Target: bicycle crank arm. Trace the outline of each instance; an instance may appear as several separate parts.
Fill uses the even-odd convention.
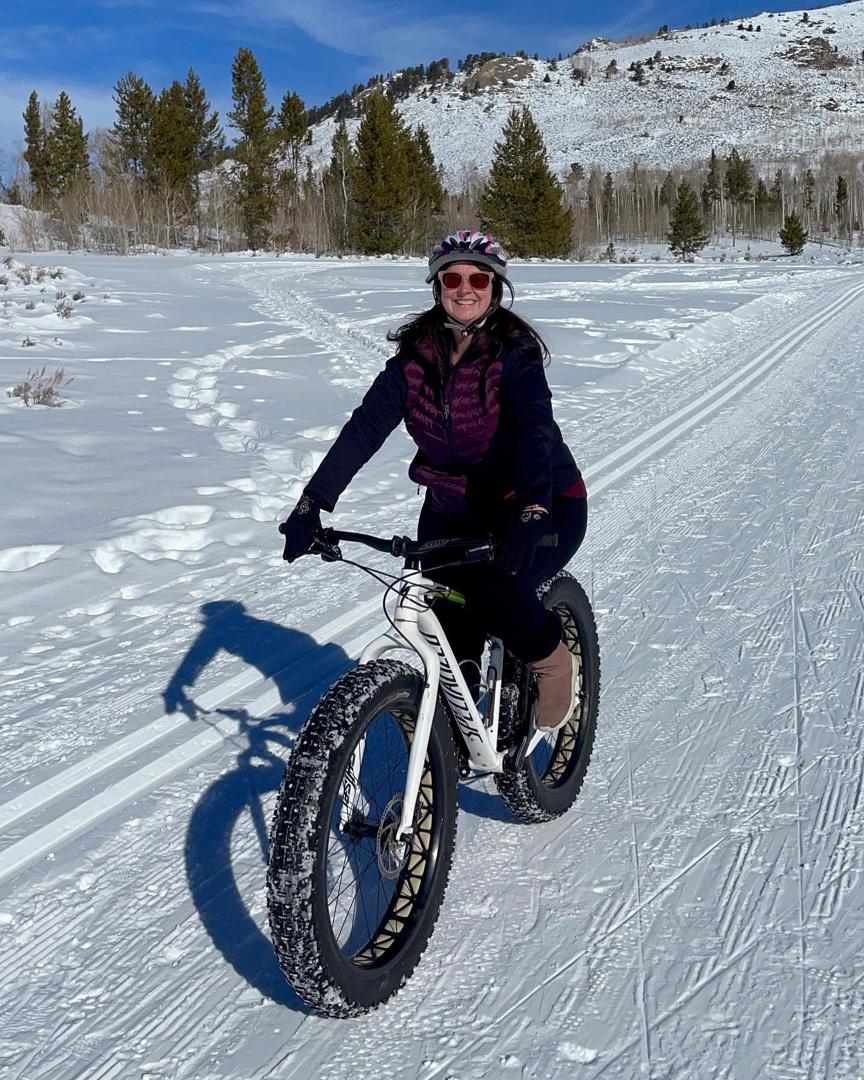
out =
[[[515,756],[510,759],[509,768],[514,771],[521,769],[524,763],[526,757],[530,756],[542,740],[544,736],[543,732],[535,728],[532,723],[528,733],[522,741],[517,750]]]

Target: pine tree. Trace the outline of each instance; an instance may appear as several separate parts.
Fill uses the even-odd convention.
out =
[[[149,132],[144,162],[145,176],[151,191],[178,198],[188,207],[192,200],[195,169],[195,139],[182,85],[176,80],[161,92],[156,100]]]
[[[708,234],[701,215],[697,197],[693,189],[686,180],[682,180],[678,187],[677,198],[672,214],[670,225],[670,231],[667,235],[669,250],[680,255],[685,261],[692,261],[693,255],[703,249],[708,241]]]
[[[224,136],[220,125],[218,112],[211,110],[205,91],[194,71],[190,67],[183,88],[184,101],[188,119],[192,152],[192,186],[199,240],[202,228],[201,209],[200,174],[213,168],[224,153]]]
[[[405,237],[406,193],[410,188],[409,164],[405,151],[408,134],[392,102],[377,90],[365,99],[361,123],[357,133],[351,182],[354,199],[354,212],[351,227],[351,240],[356,249],[364,254],[396,253],[402,247]]]
[[[331,142],[331,159],[322,176],[322,187],[326,203],[331,235],[337,251],[341,252],[347,249],[349,241],[349,215],[353,197],[352,178],[355,167],[354,153],[344,120],[339,124]]]
[[[778,169],[775,174],[769,194],[769,200],[770,210],[775,214],[779,214],[783,212],[784,208],[784,179],[782,170]]]
[[[671,172],[668,171],[659,192],[659,205],[671,209],[677,197],[675,182]]]
[[[760,227],[765,223],[770,210],[771,198],[767,187],[760,176],[757,180],[754,196],[754,204],[757,223]]]
[[[408,134],[405,151],[408,161],[410,181],[408,222],[410,237],[410,246],[415,250],[428,251],[434,239],[433,234],[441,231],[432,228],[435,217],[440,212],[445,196],[425,126],[419,125],[414,135]]]
[[[266,243],[275,204],[274,191],[275,139],[273,129],[274,110],[267,103],[265,82],[256,59],[249,49],[239,48],[232,66],[232,91],[234,108],[228,115],[229,122],[241,135],[234,148],[235,180],[240,213],[247,245],[255,251]]]
[[[276,127],[276,133],[280,148],[287,158],[288,170],[280,179],[280,183],[288,195],[288,206],[293,224],[295,223],[300,182],[302,147],[311,140],[311,133],[303,100],[294,91],[284,95],[278,116]]]
[[[500,141],[496,142],[493,163],[478,206],[482,227],[494,233],[513,254],[524,257],[568,257],[572,247],[572,214],[563,204],[563,189],[549,169],[546,149],[540,132],[528,108],[512,109],[505,124]]]
[[[199,173],[213,168],[224,151],[224,136],[220,125],[218,112],[211,109],[204,90],[196,73],[190,67],[183,88],[183,96],[192,136],[193,148],[193,162],[196,179]]]
[[[48,188],[55,199],[59,199],[76,189],[89,184],[89,158],[83,124],[66,92],[61,91],[52,109],[50,124],[45,140],[45,158]]]
[[[36,91],[32,91],[24,114],[25,132],[25,150],[23,157],[28,166],[32,186],[37,200],[41,203],[46,201],[50,196],[45,149],[46,133],[42,122],[41,109]]]
[[[703,187],[703,209],[707,218],[712,221],[716,220],[714,216],[717,205],[721,202],[723,187],[723,178],[721,165],[715,151],[712,147],[708,169]]]
[[[609,236],[613,229],[613,225],[615,206],[615,191],[614,184],[611,172],[607,172],[604,178],[601,193],[601,212],[603,228],[606,235]]]
[[[848,187],[847,182],[844,176],[839,175],[836,182],[834,208],[834,214],[842,226],[848,206]]]
[[[779,230],[779,238],[784,249],[791,255],[797,255],[801,253],[807,240],[807,234],[798,215],[794,212],[785,216],[783,228]]]
[[[154,93],[144,80],[130,72],[116,83],[114,90],[114,99],[116,106],[116,119],[110,133],[113,165],[120,172],[143,178],[144,168],[156,100]]]
[[[724,185],[725,194],[732,206],[733,212],[732,218],[733,248],[736,242],[738,223],[738,213],[739,207],[748,202],[752,198],[753,175],[752,165],[749,160],[740,156],[737,150],[733,147],[726,162]]]

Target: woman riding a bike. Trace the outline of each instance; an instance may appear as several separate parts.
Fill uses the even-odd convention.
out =
[[[495,564],[437,571],[427,560],[426,575],[460,591],[468,602],[463,610],[447,604],[437,612],[458,659],[479,664],[486,635],[496,636],[539,677],[534,725],[549,731],[563,727],[572,713],[578,673],[572,652],[563,644],[561,620],[538,599],[536,588],[568,564],[585,536],[588,500],[581,475],[553,417],[551,395],[543,368],[549,352],[538,332],[501,303],[507,281],[507,256],[499,242],[483,232],[461,230],[437,243],[429,259],[427,280],[432,286],[434,305],[387,336],[398,347],[395,355],[379,374],[305,488],[297,506],[280,528],[285,538],[283,557],[290,563],[308,551],[324,510],[331,511],[348,484],[402,420],[418,448],[409,470],[410,479],[427,489],[416,532],[420,541],[459,536],[493,535],[501,544]],[[543,542],[550,534],[557,534],[557,546]]]

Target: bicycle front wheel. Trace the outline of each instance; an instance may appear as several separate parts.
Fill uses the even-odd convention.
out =
[[[423,686],[419,672],[403,663],[387,659],[364,665],[346,674],[327,692],[304,726],[283,781],[272,824],[268,881],[268,903],[271,932],[279,963],[298,995],[321,1014],[339,1017],[357,1015],[379,1005],[399,989],[413,971],[430,938],[446,888],[455,842],[457,803],[457,759],[452,733],[440,710],[432,727],[413,823],[413,836],[402,846],[394,842],[401,814],[408,762]]]

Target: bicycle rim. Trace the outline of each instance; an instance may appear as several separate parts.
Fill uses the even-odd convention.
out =
[[[350,745],[326,812],[327,828],[322,833],[324,852],[320,864],[324,877],[323,900],[333,944],[345,961],[363,970],[387,965],[404,948],[424,908],[435,866],[440,832],[440,812],[436,806],[433,765],[427,752],[413,823],[413,836],[403,845],[396,845],[395,835],[401,816],[409,753],[416,718],[410,709],[394,708],[375,713]]]
[[[578,762],[585,735],[585,712],[588,699],[587,676],[583,644],[574,614],[565,602],[551,607],[562,622],[562,639],[576,659],[578,674],[576,689],[576,703],[571,717],[563,727],[544,736],[529,758],[530,765],[538,781],[546,788],[555,789],[566,782]]]

